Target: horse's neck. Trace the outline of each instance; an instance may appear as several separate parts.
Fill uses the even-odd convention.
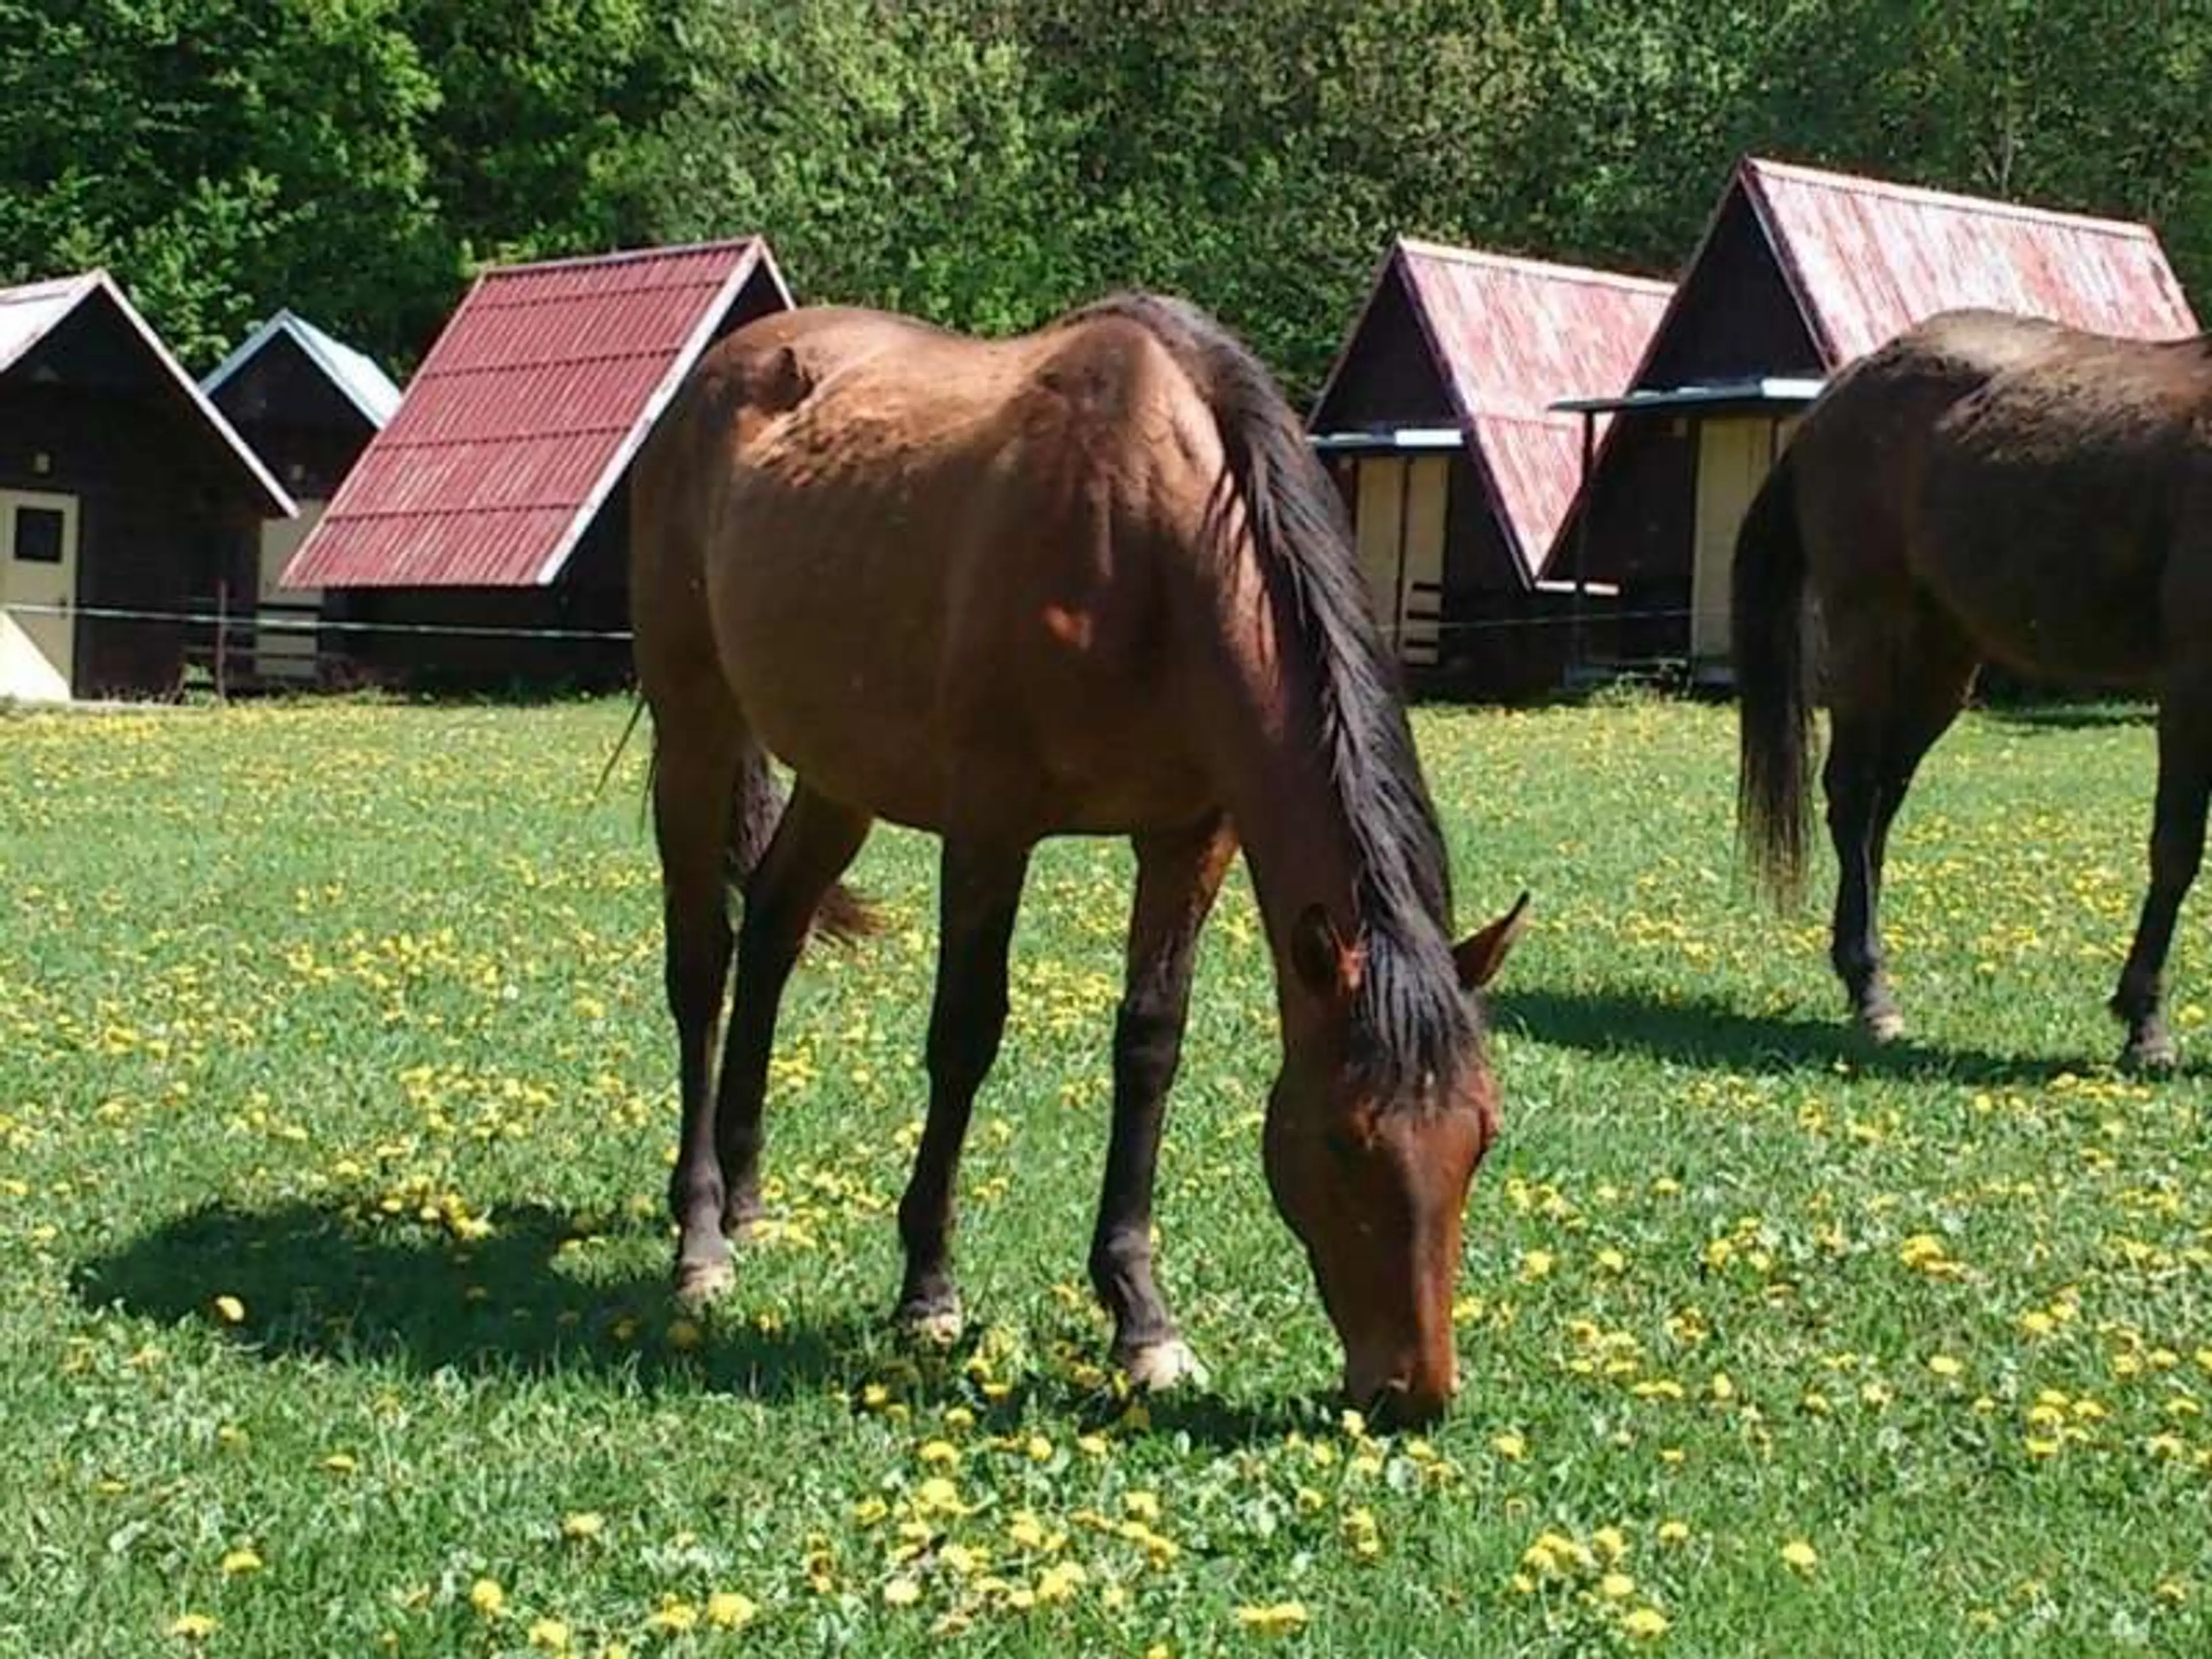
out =
[[[1291,668],[1292,655],[1278,649],[1264,601],[1255,599],[1243,612],[1246,626],[1224,631],[1235,641],[1217,667],[1223,680],[1217,705],[1230,713],[1215,722],[1213,769],[1244,854],[1273,956],[1286,1036],[1302,1018],[1313,1013],[1290,965],[1292,925],[1310,905],[1322,904],[1346,939],[1356,939],[1360,932],[1355,843],[1349,809],[1332,771],[1328,744],[1320,728],[1319,697],[1305,671]]]

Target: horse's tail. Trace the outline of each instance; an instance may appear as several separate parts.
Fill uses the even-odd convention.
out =
[[[1810,830],[1810,743],[1813,708],[1804,613],[1807,561],[1797,512],[1791,457],[1786,451],[1759,489],[1739,530],[1733,567],[1731,627],[1739,709],[1738,836],[1756,881],[1778,904],[1790,904],[1802,891]]]
[[[749,736],[735,785],[726,866],[732,887],[742,895],[746,881],[767,850],[787,805],[765,748]],[[878,911],[864,896],[842,881],[834,884],[817,907],[812,922],[814,934],[838,942],[851,943],[881,932],[884,921]]]

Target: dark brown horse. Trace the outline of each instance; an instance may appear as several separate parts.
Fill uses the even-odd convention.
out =
[[[1832,728],[1823,778],[1839,873],[1831,954],[1858,1020],[1881,1041],[1900,1035],[1904,1023],[1886,975],[1876,916],[1887,836],[1917,764],[1954,718],[1984,660],[2047,681],[2151,693],[2159,700],[2159,766],[2147,897],[2111,1009],[2128,1026],[2124,1064],[2171,1067],[2177,1054],[2161,1013],[2163,969],[2179,906],[2201,861],[2212,765],[2212,352],[2203,339],[2141,343],[2000,313],[1958,311],[1931,319],[1851,366],[1814,405],[1747,514],[1737,546],[1733,590],[1734,637],[1741,703],[1740,805],[1747,844],[1764,878],[1785,896],[1802,881],[1808,831],[1808,737],[1815,695],[1806,624],[1808,598],[1818,621],[1818,678]]]
[[[1419,1416],[1439,1411],[1455,1383],[1450,1316],[1466,1190],[1496,1130],[1496,1094],[1468,988],[1488,977],[1511,940],[1520,909],[1454,950],[1444,844],[1332,489],[1266,371],[1216,323],[1178,301],[1111,299],[1027,337],[986,343],[879,313],[803,309],[748,325],[710,353],[659,428],[637,470],[633,588],[637,665],[656,736],[653,795],[664,881],[668,993],[678,1035],[684,1127],[672,1187],[680,1293],[710,1293],[731,1279],[726,1240],[755,1216],[764,1082],[780,994],[810,929],[858,921],[838,881],[878,817],[941,837],[939,960],[927,1045],[928,1115],[899,1219],[907,1265],[897,1316],[911,1328],[949,1336],[961,1317],[948,1256],[957,1167],[974,1098],[997,1052],[1006,1010],[1009,939],[1033,846],[1054,834],[1127,834],[1139,863],[1113,1055],[1113,1114],[1089,1271],[1115,1322],[1114,1357],[1141,1384],[1171,1382],[1193,1365],[1152,1281],[1151,1201],[1165,1096],[1178,1062],[1197,936],[1241,842],[1276,963],[1284,1058],[1265,1117],[1264,1164],[1275,1204],[1303,1243],[1346,1352],[1348,1391]],[[744,896],[729,1030],[715,1079],[713,1047],[732,957],[724,882],[734,868]],[[764,753],[795,775],[780,819]]]

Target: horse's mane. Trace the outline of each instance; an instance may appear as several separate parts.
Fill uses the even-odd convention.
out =
[[[1426,1079],[1446,1086],[1468,1057],[1477,1027],[1450,957],[1451,896],[1447,853],[1438,818],[1421,773],[1395,666],[1370,607],[1343,503],[1272,377],[1254,354],[1213,318],[1181,300],[1135,293],[1115,295],[1074,314],[1070,322],[1112,314],[1139,322],[1167,347],[1207,399],[1228,459],[1206,511],[1207,539],[1226,553],[1233,545],[1239,509],[1268,586],[1286,600],[1298,655],[1313,672],[1318,696],[1318,733],[1353,855],[1353,887],[1364,962],[1352,1016],[1358,1065],[1389,1100],[1412,1101]]]

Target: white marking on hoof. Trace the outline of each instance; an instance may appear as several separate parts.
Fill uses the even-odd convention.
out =
[[[911,1342],[939,1348],[948,1348],[957,1343],[964,1330],[963,1312],[957,1304],[948,1307],[941,1306],[900,1309],[896,1322],[901,1334]]]
[[[1119,1363],[1135,1389],[1158,1394],[1186,1385],[1203,1389],[1208,1381],[1206,1370],[1188,1346],[1179,1337],[1143,1346],[1120,1357]]]
[[[2122,1069],[2139,1073],[2169,1073],[2177,1069],[2179,1062],[2179,1047],[2172,1037],[2167,1036],[2145,1042],[2130,1042],[2122,1051],[2119,1062]]]
[[[1872,1041],[1878,1044],[1886,1045],[1901,1040],[1906,1034],[1906,1023],[1903,1014],[1893,1010],[1883,1010],[1863,1016],[1860,1024]]]
[[[704,1307],[730,1291],[735,1286],[736,1274],[732,1263],[727,1258],[707,1262],[679,1262],[675,1275],[672,1294],[675,1301],[684,1309],[695,1310]]]

